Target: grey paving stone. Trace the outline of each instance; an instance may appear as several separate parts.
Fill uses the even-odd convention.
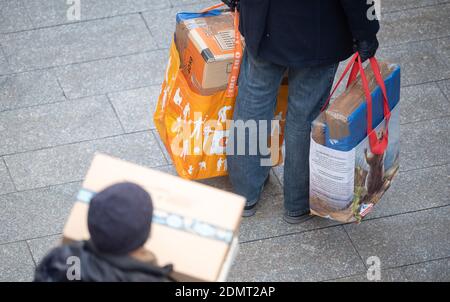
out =
[[[199,3],[197,2],[193,5],[193,1],[185,0],[175,2],[176,5],[181,5],[172,8],[161,10],[157,12],[147,12],[143,14],[143,15],[146,20],[152,34],[159,48],[168,48],[172,40],[175,29],[176,19],[176,14],[180,12],[198,12],[205,8],[218,3],[218,1],[202,1]],[[190,5],[183,5],[185,3]]]
[[[161,84],[164,76],[168,55],[167,50],[159,51],[160,50],[133,55],[120,57],[72,65],[60,68],[56,71],[64,91],[69,98],[78,98],[91,95],[105,94],[109,92],[114,92],[143,87],[151,85]]]
[[[29,282],[33,280],[34,272],[34,264],[27,246],[25,242],[18,242],[4,245],[0,245],[0,282]]]
[[[386,269],[381,268],[381,278],[380,282],[448,282],[450,279],[450,258],[445,258],[447,259],[434,260],[421,263],[404,266],[396,268]],[[372,282],[367,279],[367,274],[361,274],[353,276],[337,279],[331,281],[344,282]]]
[[[194,2],[197,3],[206,3],[206,4],[207,5],[211,5],[219,3],[219,1],[203,0],[195,0],[197,1],[189,0],[170,0],[170,2],[172,5],[173,6],[183,6],[191,4]],[[202,4],[200,5],[206,5],[204,4]]]
[[[28,191],[18,192],[0,196],[0,210],[2,214],[0,217],[0,224],[2,228],[9,231],[0,233],[0,243],[6,243],[35,238],[52,234],[57,234],[62,232],[64,224],[73,205],[80,183],[73,183],[64,185]]]
[[[0,113],[0,140],[2,143],[0,146],[0,154],[9,154],[80,141],[83,140],[94,139],[122,133],[122,130],[110,104],[106,97],[95,97],[83,99],[14,110]]]
[[[437,44],[436,49],[439,56],[443,59],[446,64],[448,69],[450,68],[450,37],[445,37],[447,38],[441,38],[437,40],[436,41],[435,43]]]
[[[3,0],[1,4],[0,11],[0,33],[12,32],[17,31],[29,29],[33,27],[31,22],[28,16],[25,11],[25,6],[22,0]]]
[[[198,180],[198,182],[224,190],[228,191],[232,191],[232,185],[227,175],[223,177],[219,177],[213,178],[208,179]],[[278,180],[271,170],[270,175],[269,182],[264,189],[262,193],[262,199],[266,196],[272,196],[282,194],[282,188]]]
[[[12,71],[10,71],[8,63],[5,57],[1,48],[1,43],[0,45],[0,75],[2,75],[10,73]]]
[[[445,3],[449,1],[447,0],[383,0],[381,6],[383,14],[385,12],[400,11],[408,9],[420,7],[433,5],[441,3]]]
[[[56,76],[50,71],[37,71],[3,76],[0,77],[0,111],[15,109],[34,105],[57,102],[65,100],[64,94],[58,84]]]
[[[108,94],[108,96],[111,101],[126,132],[130,132],[143,130],[154,129],[153,115],[156,109],[156,106],[161,89],[162,88],[159,85],[137,89]]]
[[[367,274],[367,273],[350,276],[333,280],[329,280],[327,281],[334,282],[404,282],[408,281],[402,270],[398,269],[383,269],[383,266],[381,269],[381,273],[380,280],[369,280]]]
[[[376,256],[380,258],[382,266],[386,268],[416,263],[450,256],[450,210],[449,206],[373,220],[367,220],[358,225],[344,225],[352,241],[362,258],[366,259],[371,256]]]
[[[61,244],[62,237],[61,233],[57,235],[53,235],[34,239],[26,241],[28,245],[32,254],[34,260],[36,264],[39,264],[49,251],[55,247]]]
[[[159,146],[161,151],[162,151],[164,156],[166,160],[169,164],[173,164],[171,157],[166,148],[159,135],[158,131],[155,129],[156,130],[152,130],[152,132]]]
[[[3,159],[0,156],[0,194],[3,194],[15,191],[14,185],[11,178],[10,177],[8,170]]]
[[[410,123],[435,118],[450,116],[450,104],[439,88],[434,82],[430,84],[427,84],[414,86],[404,87],[401,90],[401,123]]]
[[[449,102],[450,102],[450,80],[446,80],[446,81],[439,82],[438,85],[441,90],[444,94]]]
[[[427,167],[437,165],[441,165],[449,163],[447,152],[450,147],[450,141],[446,138],[450,130],[450,122],[448,118],[441,118],[428,121],[414,123],[401,126],[401,147],[400,156],[401,160],[400,169],[402,171]]]
[[[342,227],[337,227],[298,234],[242,244],[236,260],[231,270],[228,281],[318,281],[341,277],[364,272],[364,265],[352,245]]]
[[[389,62],[401,64],[402,69],[402,86],[408,86],[418,84],[446,79],[450,78],[450,70],[444,58],[438,54],[438,41],[436,40],[429,41],[415,42],[389,47],[381,47],[376,56],[381,60],[385,60]]]
[[[301,224],[293,225],[286,223],[282,218],[284,213],[283,196],[279,195],[274,196],[269,193],[263,195],[258,205],[257,212],[253,217],[243,218],[241,225],[239,238],[241,242],[245,242],[283,235],[302,232],[331,226],[337,225],[340,223],[334,221],[317,217],[313,217],[309,220]]]
[[[367,218],[379,217],[409,212],[447,205],[450,205],[450,190],[448,184],[448,177],[450,170],[450,165],[422,169],[405,172],[401,172],[394,181],[391,188],[385,194],[380,202],[376,206],[371,214]]]
[[[18,190],[23,190],[81,180],[83,179],[91,162],[95,152],[99,152],[104,153],[145,166],[151,167],[167,165],[166,161],[159,149],[153,135],[149,132],[142,132],[133,134],[116,136],[109,138],[73,144],[52,148],[4,157],[14,178],[17,182]]]
[[[408,281],[421,282],[427,282],[431,281],[438,282],[450,282],[450,257],[449,258],[431,261],[414,265],[408,266],[402,268],[403,273],[405,274]]]
[[[400,11],[393,13],[387,13],[382,15],[382,23],[381,30],[379,34],[380,40],[383,45],[394,45],[409,42],[427,39],[431,39],[450,35],[450,20],[449,16],[450,12],[450,3],[447,4],[432,6],[416,9]]]
[[[132,13],[150,10],[155,10],[167,7],[170,5],[168,0],[86,0],[82,0],[80,3],[80,19],[83,21]],[[67,4],[66,1],[56,0],[48,0],[44,1],[40,0],[26,0],[27,2],[26,8],[31,20],[36,27],[48,26],[73,22],[67,16],[67,12],[71,5]]]
[[[162,166],[153,168],[155,169],[162,172],[170,174],[175,176],[179,176],[178,175],[173,165],[168,165],[166,166]]]
[[[4,35],[0,40],[12,70],[17,72],[40,68],[63,65],[92,60],[136,53],[155,49],[156,45],[140,15],[129,15],[67,25]]]

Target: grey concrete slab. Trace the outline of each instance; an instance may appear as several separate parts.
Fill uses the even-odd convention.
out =
[[[152,34],[159,48],[168,48],[172,40],[175,29],[176,19],[176,14],[180,12],[197,12],[201,11],[201,10],[219,2],[211,0],[198,2],[196,1],[193,5],[193,1],[185,0],[175,2],[177,6],[172,8],[161,10],[157,12],[147,12],[142,14],[146,20]],[[184,3],[188,4],[190,5],[184,5]]]
[[[393,13],[386,13],[382,15],[381,28],[379,35],[380,41],[382,45],[393,45],[415,41],[426,39],[431,39],[450,35],[450,3],[439,5],[400,11]]]
[[[61,244],[62,236],[61,234],[57,234],[59,235],[54,235],[28,240],[27,243],[30,249],[33,258],[35,263],[39,264],[46,255],[54,248]]]
[[[354,245],[363,259],[366,259],[371,256],[376,256],[380,258],[382,266],[386,268],[422,262],[439,258],[450,257],[450,206],[449,206],[373,220],[367,220],[358,225],[353,224],[344,226],[350,237]]]
[[[438,41],[436,40],[429,41],[413,42],[391,47],[381,47],[376,56],[381,60],[400,64],[402,71],[402,86],[406,86],[447,79],[450,77],[450,70],[444,58],[440,56],[437,50],[438,46]]]
[[[441,90],[444,94],[449,102],[450,102],[450,80],[446,80],[438,83],[438,85]]]
[[[36,71],[4,76],[0,76],[0,112],[2,111],[35,105],[64,101],[65,99],[63,92],[58,83],[55,75],[50,71]]]
[[[165,158],[168,163],[169,164],[173,164],[171,157],[166,148],[159,135],[158,131],[155,129],[156,130],[152,130],[152,132],[156,140],[161,151],[162,151]]]
[[[12,71],[10,71],[8,63],[1,48],[1,43],[0,45],[0,75],[8,74]]]
[[[448,2],[448,0],[383,0],[381,6],[383,14],[385,12],[400,11],[413,8],[428,6]]]
[[[401,126],[401,147],[400,156],[401,160],[400,169],[402,171],[427,167],[437,165],[441,165],[449,163],[447,152],[450,147],[450,141],[446,138],[450,130],[450,122],[448,118],[441,118],[428,121],[414,123]]]
[[[132,55],[78,64],[62,67],[57,70],[57,74],[64,91],[69,98],[78,98],[92,95],[96,95],[143,87],[151,85],[158,85],[162,83],[166,66],[168,55],[167,49]]]
[[[264,194],[257,206],[257,212],[253,217],[243,218],[241,225],[239,238],[241,242],[251,241],[283,235],[296,233],[333,226],[340,224],[334,221],[318,217],[314,217],[303,223],[296,225],[292,225],[287,223],[283,220],[284,208],[282,195],[278,195],[274,196],[270,194]]]
[[[83,179],[91,162],[95,152],[99,152],[104,153],[145,166],[150,167],[167,165],[166,161],[159,149],[153,135],[149,132],[142,132],[133,134],[117,136],[109,138],[61,146],[59,147],[23,153],[4,157],[10,169],[12,176],[17,182],[18,190],[23,190],[64,183],[81,180]]]
[[[0,233],[0,244],[35,238],[48,235],[61,233],[66,220],[75,200],[80,183],[73,183],[64,185],[28,191],[13,193],[0,196],[0,211],[2,214],[0,217],[0,224],[4,230],[9,231]]]
[[[405,274],[408,281],[421,282],[427,282],[431,281],[438,282],[450,282],[450,257],[449,258],[431,261],[414,265],[407,266],[402,268],[403,273]]]
[[[430,83],[421,85],[405,87],[401,88],[401,99],[400,103],[401,107],[401,118],[400,120],[402,124],[420,121],[435,118],[450,116],[450,104],[439,88],[436,83]]]
[[[26,8],[32,22],[37,27],[50,26],[54,25],[95,19],[127,14],[149,10],[156,10],[171,6],[168,0],[84,0],[80,1],[80,20],[73,20],[67,17],[67,12],[73,5],[67,3],[67,1],[55,0],[26,0],[27,2]]]
[[[441,38],[436,40],[436,49],[439,56],[443,59],[446,64],[448,69],[450,69],[450,37],[445,37],[447,38]]]
[[[385,194],[381,200],[367,218],[372,218],[392,215],[448,205],[450,205],[450,189],[448,183],[448,177],[450,174],[450,165],[447,165],[404,172],[400,172],[390,188]]]
[[[12,32],[17,31],[31,29],[33,26],[29,17],[26,13],[25,6],[23,0],[3,0],[0,9],[0,33]]]
[[[364,266],[342,227],[338,226],[333,228],[274,238],[242,244],[236,260],[231,270],[228,281],[320,281],[365,272]]]
[[[9,174],[8,168],[5,164],[4,160],[0,156],[0,194],[3,194],[15,191],[15,188],[12,180]]]
[[[381,268],[381,277],[380,282],[448,282],[450,279],[450,258],[434,260],[416,264],[408,265],[396,268],[385,269]],[[367,279],[367,274],[355,275],[330,281],[345,282],[374,282]]]
[[[283,193],[282,187],[273,172],[271,170],[269,177],[269,182],[265,187],[262,193],[262,197],[263,199],[266,195],[271,196],[275,196]],[[219,177],[207,179],[197,180],[201,183],[228,191],[232,192],[232,185],[227,175],[223,177]]]
[[[0,140],[2,143],[0,146],[0,154],[9,154],[80,141],[99,138],[122,133],[122,130],[110,104],[106,97],[96,97],[90,98],[20,109],[11,111],[7,111],[0,113]]]
[[[218,1],[204,0],[195,0],[197,1],[189,0],[169,0],[173,7],[174,6],[184,6],[192,4],[193,2],[198,3],[203,6],[205,2],[207,6],[208,5],[211,4],[211,5],[219,3]],[[206,5],[205,7],[207,7]]]
[[[140,131],[143,130],[154,129],[155,127],[153,120],[153,115],[156,109],[158,99],[161,89],[159,85],[154,86],[108,94],[108,96],[111,101],[126,132]]]
[[[92,21],[47,28],[4,35],[0,41],[5,53],[8,58],[11,70],[17,72],[54,66],[59,66],[79,62],[130,54],[156,49],[156,45],[140,15],[129,15]]]
[[[4,245],[0,245],[0,282],[29,282],[33,280],[34,272],[34,264],[32,260],[31,255],[25,242],[18,242]]]
[[[170,174],[175,176],[179,176],[178,175],[173,165],[169,165],[165,166],[155,167],[154,169],[162,172]]]

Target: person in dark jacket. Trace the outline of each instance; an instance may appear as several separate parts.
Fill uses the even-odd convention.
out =
[[[377,33],[380,25],[374,16],[374,1],[356,0],[222,0],[232,8],[237,6],[240,13],[240,32],[245,38],[246,47],[243,57],[239,79],[239,90],[235,106],[233,121],[273,121],[278,89],[283,78],[287,73],[289,84],[289,92],[285,131],[284,202],[285,211],[284,220],[290,223],[300,223],[309,218],[309,156],[311,123],[318,115],[329,94],[339,62],[345,60],[355,52],[359,52],[363,61],[375,55],[378,46]],[[235,192],[248,198],[243,216],[253,216],[263,187],[269,175],[270,167],[261,165],[262,154],[236,154],[237,144],[243,143],[238,139],[231,139],[233,151],[227,158],[230,179]],[[247,133],[245,145],[250,140]],[[236,129],[229,134],[236,136]]]
[[[142,247],[149,237],[153,210],[152,202],[148,193],[136,184],[128,183],[120,183],[107,188],[94,196],[91,201],[88,213],[88,227],[91,238],[89,241],[77,242],[63,245],[52,250],[42,261],[36,269],[35,282],[62,282],[73,281],[96,282],[116,282],[120,281],[135,282],[170,281],[171,266],[161,267],[156,266],[156,260],[152,253]]]

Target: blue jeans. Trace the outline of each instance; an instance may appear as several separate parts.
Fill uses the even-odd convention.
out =
[[[296,216],[309,212],[309,156],[311,123],[318,115],[323,104],[329,95],[338,64],[317,67],[299,68],[289,68],[271,63],[252,56],[246,51],[243,58],[239,80],[239,89],[234,112],[233,121],[241,121],[245,122],[253,120],[258,121],[264,120],[269,122],[274,118],[276,102],[279,87],[286,71],[288,72],[289,88],[288,109],[286,118],[285,135],[284,193],[284,204],[287,215]],[[246,132],[246,153],[242,155],[236,155],[236,139],[231,140],[235,153],[227,156],[229,175],[235,193],[246,197],[248,206],[254,205],[259,200],[265,179],[269,176],[271,166],[261,166],[262,155],[258,151],[256,155],[250,155],[248,145],[256,142]],[[237,135],[233,131],[230,135]]]

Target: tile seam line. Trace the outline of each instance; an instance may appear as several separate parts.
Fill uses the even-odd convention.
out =
[[[353,224],[351,223],[344,223],[328,226],[318,228],[309,230],[305,230],[300,232],[291,233],[278,235],[276,236],[258,239],[241,242],[238,244],[244,244],[267,240],[281,237],[285,237],[300,234],[306,233],[323,230],[333,228],[342,227],[348,224]],[[54,233],[40,236],[23,239],[11,241],[8,241],[0,243],[0,246],[4,245],[11,244],[38,239],[46,238],[63,234],[59,231],[58,233]],[[424,209],[416,211],[402,213],[389,216],[381,217],[374,218],[365,220],[363,221],[368,221],[375,220],[383,218],[387,218],[402,215],[414,213],[422,211],[431,210],[450,206],[450,204],[448,205]],[[442,257],[445,259],[450,257],[450,256],[446,257]],[[12,194],[11,192],[7,194]],[[422,263],[421,261],[417,263]],[[54,185],[57,186],[59,185]],[[422,261],[425,262],[427,261]],[[344,278],[346,277],[341,277]]]
[[[78,65],[93,63],[121,58],[136,56],[146,54],[150,54],[154,52],[159,52],[165,50],[166,52],[169,48],[162,48],[156,47],[156,48],[143,51],[130,53],[126,54],[121,54],[121,55],[98,58],[65,64],[44,67],[40,68],[28,69],[10,73],[0,74],[0,77],[7,76],[16,75],[33,72],[50,70],[53,69],[61,69]],[[10,65],[8,69],[11,69]]]
[[[53,145],[54,146],[47,146],[31,150],[20,151],[18,152],[1,154],[0,156],[5,157],[12,157],[12,156],[24,154],[29,153],[40,151],[47,150],[55,148],[60,147],[75,145],[79,143],[93,142],[96,141],[106,139],[114,138],[125,135],[139,134],[140,133],[148,132],[152,131],[148,129],[146,130],[141,130],[125,133],[120,133],[112,135],[110,135],[102,137],[87,139],[73,142],[66,143]]]
[[[244,241],[238,242],[241,244],[247,244],[265,240],[274,239],[282,237],[286,237],[296,235],[327,229],[342,226],[348,225],[352,225],[354,223],[336,223],[338,224],[327,226],[321,227],[313,229],[296,232],[291,232],[289,233],[255,239]],[[450,207],[450,204],[444,205],[422,209],[411,211],[394,214],[383,216],[371,218],[364,219],[361,223],[383,219],[395,217],[403,215],[408,215],[425,211],[436,210],[442,208]]]
[[[383,15],[386,15],[393,14],[401,12],[406,12],[408,11],[421,9],[426,8],[430,8],[438,6],[442,6],[446,5],[450,3],[450,1],[445,1],[447,2],[429,4],[421,5],[410,7],[405,8],[401,9],[396,9],[385,12],[381,12],[383,17]],[[381,19],[381,23],[383,20],[384,19]]]
[[[165,8],[152,9],[132,12],[124,13],[120,13],[116,15],[106,16],[89,19],[76,21],[70,21],[66,23],[60,23],[49,25],[39,26],[35,27],[34,23],[30,21],[33,26],[32,28],[24,29],[15,31],[5,32],[0,32],[0,35],[11,35],[34,31],[49,29],[65,26],[75,25],[80,24],[111,19],[118,17],[123,17],[141,14],[141,13],[154,12],[165,10],[169,9],[171,7],[163,7]]]
[[[358,256],[361,261],[362,264],[365,269],[367,270],[368,268],[365,261],[364,260],[362,256],[356,246],[346,229],[345,226],[346,225],[341,225],[342,228],[347,237],[351,244],[354,250]]]
[[[11,192],[0,194],[0,197],[2,197],[19,193],[25,193],[30,192],[36,190],[40,190],[51,189],[57,187],[62,186],[79,183],[84,181],[84,178],[80,179],[79,179],[66,182],[52,184],[38,187],[24,189],[22,190],[18,190],[14,192]],[[164,164],[166,165],[161,165],[149,167],[151,169],[156,169],[163,168],[171,165],[169,164]]]
[[[120,118],[119,117],[118,113],[110,98],[106,93],[104,96],[107,100],[114,114],[114,115],[118,122],[123,133],[121,134],[125,134],[126,132],[125,128]]]
[[[4,164],[7,171],[7,173],[13,185],[13,189],[14,189],[16,193],[18,190],[13,177],[12,176],[10,169],[3,155],[2,157],[1,155],[2,161]]]
[[[0,114],[6,112],[15,111],[17,110],[33,108],[41,106],[56,104],[64,102],[68,102],[72,101],[81,100],[88,98],[100,97],[105,96],[105,95],[109,97],[114,94],[128,92],[141,89],[155,87],[159,87],[162,85],[160,84],[150,84],[152,85],[137,86],[133,88],[129,88],[121,90],[112,90],[104,93],[94,94],[83,96],[82,97],[70,98],[66,97],[65,93],[63,91],[65,99],[43,103],[25,106],[21,107],[5,109],[6,110],[0,110]],[[148,130],[154,130],[152,129],[145,129]],[[59,82],[58,78],[57,81]]]
[[[447,257],[443,257],[431,259],[420,262],[410,263],[402,265],[389,267],[384,268],[384,270],[390,270],[408,267],[411,266],[423,264],[433,262],[449,259],[450,259],[450,256],[445,256]],[[327,279],[321,281],[319,282],[323,282],[338,281],[347,278],[361,276],[361,274],[352,274],[350,275],[349,275],[337,278]]]
[[[28,242],[28,241],[25,240],[25,244],[27,247],[28,253],[29,251],[29,256],[30,256],[32,261],[34,265],[34,268],[37,268],[37,264],[33,254],[30,246]]]

